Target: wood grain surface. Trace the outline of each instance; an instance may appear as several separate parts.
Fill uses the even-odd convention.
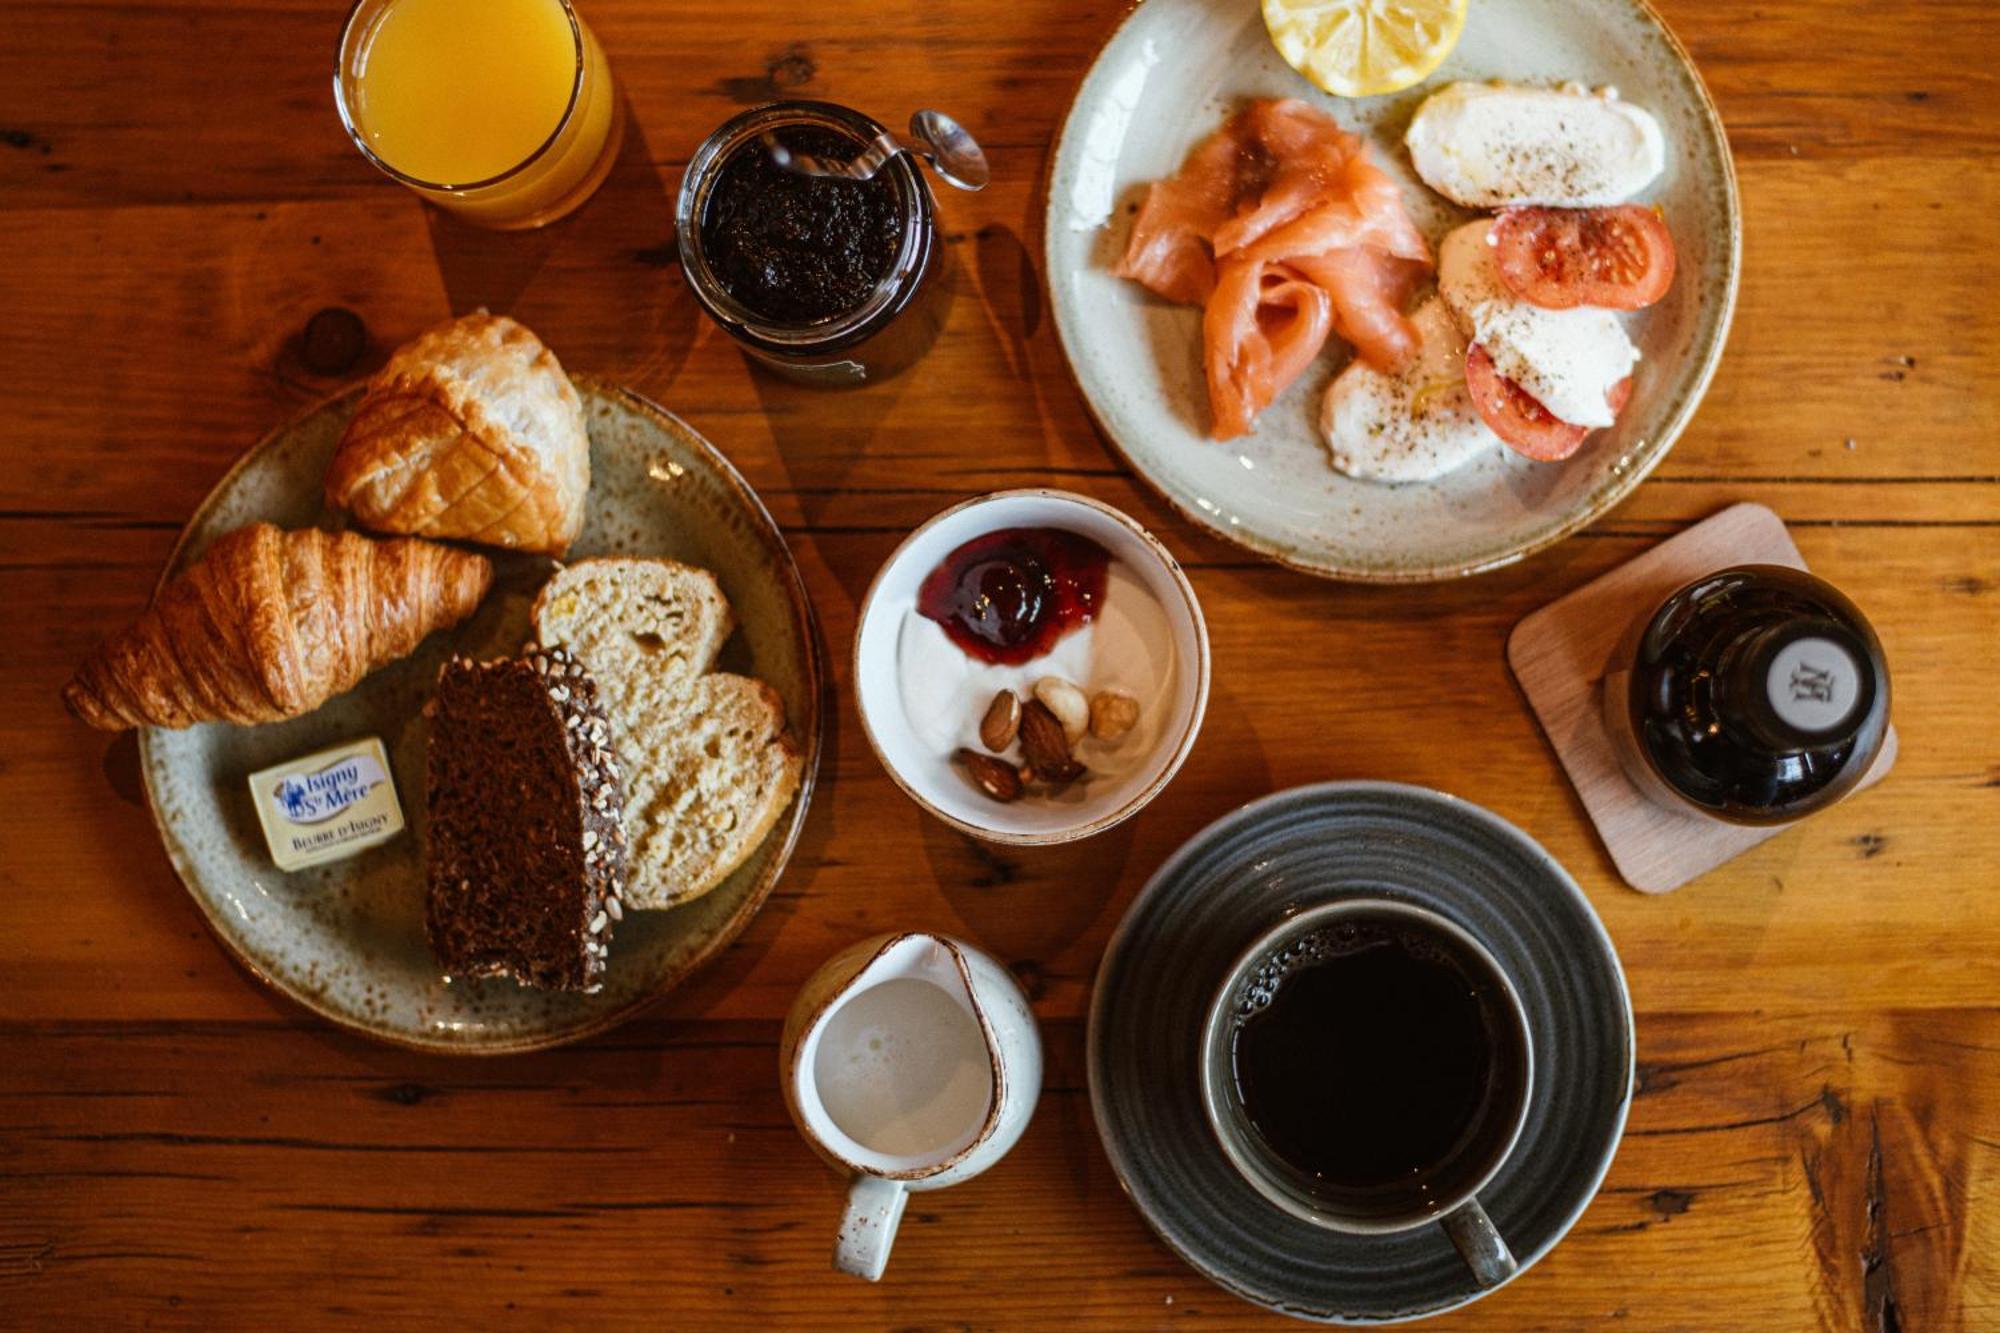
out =
[[[808,8],[783,0],[581,0],[629,95],[634,127],[609,185],[580,215],[543,233],[497,237],[444,221],[371,172],[340,133],[328,92],[339,0],[48,0],[9,8],[0,57],[0,678],[0,1326],[276,1327],[319,1325],[1093,1327],[1277,1324],[1205,1283],[1151,1236],[1107,1169],[1083,1093],[1081,1014],[1107,933],[1152,868],[1205,821],[1268,789],[1326,777],[1387,777],[1445,788],[1516,820],[1574,871],[1629,967],[1639,1025],[1640,1091],[1608,1185],[1568,1240],[1524,1279],[1438,1328],[1947,1329],[2000,1328],[2000,432],[2000,306],[1985,275],[2000,237],[2000,30],[1986,1],[1664,0],[1730,127],[1747,217],[1742,307],[1708,402],[1658,474],[1597,527],[1520,566],[1458,585],[1383,590],[1326,585],[1261,564],[1188,528],[1111,460],[1068,379],[1039,287],[1036,187],[1060,111],[1120,6],[1075,0],[877,0]],[[627,382],[672,406],[734,458],[783,523],[814,595],[839,679],[822,781],[796,864],[751,930],[714,968],[638,1022],[571,1050],[461,1063],[373,1046],[300,1014],[225,960],[158,849],[138,788],[133,741],[89,734],[61,714],[56,690],[97,637],[140,608],[183,520],[244,446],[429,323],[484,303],[528,321],[574,366]],[[1204,734],[1180,778],[1143,816],[1083,846],[1037,852],[984,848],[921,816],[881,772],[856,724],[844,666],[860,592],[907,527],[967,493],[1039,481],[1081,489],[1137,514],[1185,558],[1210,620],[1216,684]],[[1523,614],[1731,502],[1776,508],[1810,562],[1874,615],[1896,672],[1901,760],[1889,781],[1663,899],[1623,888],[1506,673],[1504,638]],[[993,150],[995,187],[945,201],[958,288],[948,330],[918,372],[852,395],[822,396],[759,375],[695,313],[672,260],[668,199],[692,145],[734,109],[788,91],[897,116],[925,102],[959,113]],[[777,1026],[796,986],[838,947],[890,927],[952,930],[1006,959],[1032,990],[1050,1051],[1048,1090],[1022,1146],[986,1177],[915,1203],[883,1284],[838,1280],[826,1266],[843,1187],[789,1130],[774,1079]],[[354,366],[317,374],[299,345],[306,318],[328,305],[357,312],[371,340]]]

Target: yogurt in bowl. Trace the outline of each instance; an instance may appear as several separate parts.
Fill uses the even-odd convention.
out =
[[[1203,614],[1185,575],[1165,548],[1131,517],[1087,497],[1056,490],[1018,490],[978,497],[937,515],[913,532],[881,568],[862,605],[855,649],[855,688],[864,730],[893,779],[925,810],[972,835],[1002,843],[1053,844],[1101,833],[1145,806],[1177,772],[1200,729],[1209,687],[1209,652]],[[982,726],[997,694],[1011,694],[1024,714],[1055,704],[1039,725],[1046,740],[1050,714],[1068,721],[1065,757],[1078,767],[1051,778],[1046,744],[1036,750],[1026,715],[1000,738]],[[1006,798],[994,795],[994,783],[1008,782]]]

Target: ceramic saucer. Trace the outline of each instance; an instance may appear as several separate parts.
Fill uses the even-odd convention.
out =
[[[1155,1231],[1196,1269],[1247,1301],[1303,1319],[1346,1324],[1386,1323],[1448,1311],[1484,1295],[1441,1229],[1432,1226],[1380,1237],[1325,1231],[1276,1208],[1233,1170],[1203,1116],[1198,1061],[1204,1011],[1233,960],[1261,930],[1292,910],[1347,895],[1388,896],[1439,911],[1476,935],[1514,979],[1528,1015],[1536,1074],[1526,1123],[1514,1152],[1479,1197],[1526,1272],[1569,1230],[1597,1191],[1621,1137],[1634,1082],[1634,1038],[1629,996],[1615,951],[1595,913],[1571,877],[1526,834],[1479,807],[1427,789],[1372,781],[1300,787],[1259,800],[1219,820],[1184,845],[1144,887],[1110,943],[1095,984],[1089,1034],[1089,1091],[1100,1134],[1119,1179]]]

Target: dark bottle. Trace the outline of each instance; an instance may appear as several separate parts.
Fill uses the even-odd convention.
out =
[[[1839,801],[1863,778],[1881,750],[1888,724],[1891,685],[1880,643],[1864,615],[1837,589],[1802,570],[1757,564],[1706,575],[1675,592],[1630,630],[1606,674],[1603,700],[1607,728],[1629,776],[1658,802],[1736,823],[1764,825],[1790,822]]]

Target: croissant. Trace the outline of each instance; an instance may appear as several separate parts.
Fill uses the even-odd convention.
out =
[[[590,477],[588,443],[579,396],[550,350],[524,325],[481,311],[436,327],[399,349],[372,379],[336,450],[323,483],[329,503],[348,509],[361,525],[378,531],[455,539],[561,556],[580,530]]]
[[[351,688],[372,670],[409,654],[430,632],[459,622],[478,605],[492,582],[492,565],[485,557],[419,540],[374,540],[358,534],[283,530],[262,522],[232,531],[215,541],[201,561],[172,580],[138,620],[100,645],[62,691],[66,707],[89,726],[111,731],[146,725],[180,728],[211,719],[251,725],[296,716]]]

